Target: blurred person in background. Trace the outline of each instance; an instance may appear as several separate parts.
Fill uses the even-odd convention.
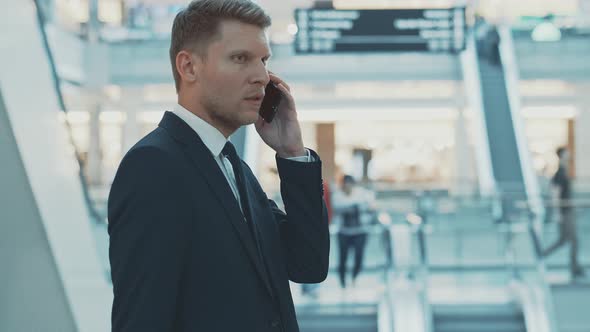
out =
[[[489,22],[482,16],[476,15],[476,19],[474,29],[477,45],[477,50],[479,57],[487,60],[491,64],[497,66],[501,64],[501,59],[499,47],[500,43],[500,36],[496,25]]]
[[[553,219],[554,209],[553,205],[552,174],[548,170],[548,165],[546,165],[538,172],[537,177],[539,183],[539,187],[542,200],[545,211],[544,218],[544,223],[549,224]]]
[[[498,30],[497,26],[492,25],[489,31],[487,36],[488,52],[489,52],[488,57],[489,62],[493,65],[497,66],[501,66],[500,44],[501,40]]]
[[[334,224],[337,225],[338,233],[339,257],[339,264],[338,268],[341,287],[346,289],[347,269],[347,263],[349,252],[354,250],[354,265],[351,280],[354,287],[356,280],[362,269],[367,237],[367,226],[369,226],[372,220],[371,218],[374,206],[374,194],[370,191],[356,185],[355,179],[349,175],[344,175],[341,184],[341,189],[334,191],[332,198],[332,207],[334,215]]]
[[[559,237],[555,243],[546,249],[543,253],[544,258],[550,255],[557,249],[569,242],[571,246],[570,251],[570,272],[573,278],[583,277],[585,273],[578,261],[578,241],[575,214],[571,201],[571,183],[569,175],[569,153],[566,147],[559,147],[556,152],[559,162],[559,167],[552,179],[552,183],[558,190],[560,218],[559,221]]]

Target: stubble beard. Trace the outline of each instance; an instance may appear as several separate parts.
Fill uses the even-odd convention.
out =
[[[224,108],[220,101],[221,98],[206,96],[201,102],[203,109],[205,109],[210,119],[213,123],[219,130],[221,126],[225,130],[229,130],[233,133],[234,132],[241,127],[242,124],[236,119],[230,116],[232,113],[232,111]]]

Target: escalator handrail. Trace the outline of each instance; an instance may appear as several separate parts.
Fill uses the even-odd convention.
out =
[[[433,316],[428,295],[429,264],[427,252],[428,252],[425,231],[425,223],[420,223],[416,231],[416,235],[418,246],[419,256],[420,262],[416,277],[416,281],[419,286],[420,292],[419,296],[420,298],[420,304],[423,315],[423,322],[424,332],[433,332]]]
[[[540,236],[538,235],[542,232],[545,209],[543,205],[539,183],[534,171],[526,139],[522,117],[520,111],[521,109],[520,96],[518,92],[519,73],[514,44],[512,36],[512,31],[509,26],[502,25],[497,28],[501,38],[499,50],[504,73],[510,108],[520,159],[526,194],[527,194],[527,204],[530,211],[529,226],[529,232],[532,245],[537,258],[536,263],[538,286],[541,291],[541,303],[547,322],[546,330],[552,332],[556,331],[556,323],[553,305],[550,296],[551,292],[545,278],[545,267],[542,257]]]
[[[37,21],[43,45],[49,64],[53,86],[60,109],[64,114],[68,115],[68,107],[67,109],[61,86],[61,79],[58,74],[54,55],[49,44],[49,40],[45,28],[47,21],[43,12],[43,10],[39,0],[32,0],[36,10]],[[100,223],[103,218],[94,205],[90,195],[89,187],[86,181],[87,178],[83,160],[78,146],[75,141],[71,124],[65,115],[65,124],[67,128],[70,143],[74,148],[74,152],[79,169],[79,176],[85,201],[90,215],[96,223]]]
[[[526,141],[525,130],[521,114],[521,104],[518,84],[519,82],[519,71],[512,34],[510,27],[505,25],[500,25],[497,30],[500,35],[499,52],[504,73],[506,88],[514,130],[524,183],[524,188],[531,204],[531,208],[535,214],[543,215],[544,209],[540,201],[540,192],[538,180],[534,172],[534,168],[531,160],[529,147]]]
[[[460,55],[464,83],[467,94],[468,101],[473,115],[473,121],[476,125],[478,129],[475,136],[477,149],[475,149],[477,156],[478,179],[479,183],[480,194],[485,196],[494,194],[497,191],[495,177],[494,179],[489,142],[489,136],[485,120],[483,98],[481,88],[481,80],[478,68],[478,57],[476,53],[476,42],[474,33],[472,32],[467,34],[466,39],[466,48]]]

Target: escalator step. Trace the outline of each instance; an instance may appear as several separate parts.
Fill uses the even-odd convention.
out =
[[[301,307],[297,308],[297,316],[301,332],[377,332],[377,308],[375,304],[369,305],[339,305],[329,306],[331,305]]]
[[[526,332],[526,327],[523,315],[517,305],[510,303],[509,304],[493,305],[437,305],[433,306],[435,332]]]

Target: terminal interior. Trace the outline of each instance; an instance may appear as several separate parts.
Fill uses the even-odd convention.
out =
[[[319,285],[291,285],[301,331],[522,332],[590,332],[590,278],[569,275],[569,245],[544,258],[542,251],[558,238],[559,206],[551,180],[559,165],[555,150],[565,146],[570,153],[569,172],[574,189],[570,203],[576,215],[579,263],[590,273],[590,257],[590,0],[465,1],[439,0],[373,0],[293,1],[257,0],[274,20],[269,32],[273,55],[268,67],[290,83],[296,102],[305,145],[322,156],[324,181],[336,191],[344,174],[353,176],[361,186],[376,195],[372,221],[365,229],[367,240],[363,268],[354,286],[342,288],[338,278],[338,224],[331,224],[332,243],[329,277]],[[106,331],[110,329],[111,289],[106,211],[109,189],[122,157],[141,138],[156,127],[164,112],[177,102],[168,55],[172,19],[189,1],[179,0],[0,0],[0,267],[0,331]],[[307,52],[297,51],[301,30],[294,12],[316,8],[326,10],[462,9],[465,28],[458,50],[437,49],[378,51],[363,48],[355,52],[320,49]],[[281,201],[274,153],[249,125],[231,136],[240,156],[250,165],[270,198]],[[497,63],[492,60],[481,32],[483,25],[498,27]]]

